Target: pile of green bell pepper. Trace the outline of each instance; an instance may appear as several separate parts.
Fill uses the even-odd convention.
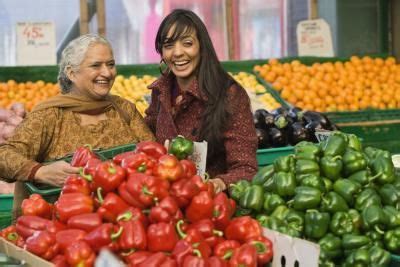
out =
[[[232,198],[238,203],[237,215],[249,214],[254,217],[265,227],[289,235],[310,240],[319,244],[321,249],[319,266],[387,266],[390,261],[390,253],[400,254],[400,177],[396,176],[390,153],[386,151],[370,147],[363,148],[362,143],[355,135],[333,132],[329,138],[319,144],[300,142],[294,148],[294,154],[279,157],[271,164],[260,169],[251,182],[243,180],[231,185],[229,190]]]

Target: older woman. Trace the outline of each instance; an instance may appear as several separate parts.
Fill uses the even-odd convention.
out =
[[[154,140],[154,136],[146,125],[142,117],[131,102],[109,94],[116,75],[116,68],[112,50],[110,43],[102,37],[96,35],[88,34],[71,41],[62,54],[58,79],[62,90],[62,94],[40,103],[24,120],[16,129],[14,135],[7,142],[0,145],[0,171],[2,178],[9,182],[17,181],[14,197],[14,212],[19,209],[21,202],[26,196],[21,182],[28,180],[57,186],[61,186],[68,175],[78,172],[78,168],[72,167],[66,162],[59,161],[43,166],[41,162],[59,158],[73,152],[78,147],[89,143],[96,148],[104,148],[147,140]]]

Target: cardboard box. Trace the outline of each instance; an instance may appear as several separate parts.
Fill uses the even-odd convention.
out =
[[[26,264],[23,266],[34,267],[51,267],[55,266],[52,263],[45,260],[19,247],[18,247],[2,238],[0,238],[0,252],[4,253],[9,256],[22,261]]]
[[[318,264],[320,252],[320,248],[318,244],[303,239],[295,238],[263,227],[263,234],[267,237],[272,241],[273,245],[273,252],[274,254],[273,258],[272,267],[293,267],[297,266],[318,267]]]

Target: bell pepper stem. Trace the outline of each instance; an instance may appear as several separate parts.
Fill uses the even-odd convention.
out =
[[[18,236],[18,234],[14,232],[13,233],[9,233],[7,236],[7,240],[13,241],[17,240]]]
[[[218,230],[215,230],[214,228],[213,233],[213,234],[217,236],[222,237],[224,233],[222,231]]]
[[[117,172],[116,168],[112,165],[110,165],[108,169],[108,173],[111,174],[115,174]]]
[[[92,182],[93,179],[91,175],[89,174],[85,174],[83,169],[81,166],[79,169],[79,175],[86,180],[90,182]]]
[[[385,234],[385,231],[384,231],[377,225],[374,226],[375,231],[382,235]]]
[[[137,169],[138,172],[143,173],[147,170],[147,167],[145,163],[142,163]]]
[[[130,255],[135,252],[136,252],[136,249],[132,248],[127,251],[121,252],[120,255],[125,257]]]
[[[210,179],[210,175],[206,172],[205,171],[204,176],[205,176],[203,180],[204,183],[207,183]]]
[[[111,238],[112,240],[116,240],[122,233],[123,231],[123,227],[120,227],[117,232],[111,234]]]
[[[197,249],[193,249],[193,254],[196,256],[201,258],[202,256],[201,252],[199,252],[201,251]]]
[[[224,260],[228,260],[232,257],[233,253],[233,250],[232,249],[228,250],[223,256],[222,259]]]
[[[102,189],[100,186],[97,190],[97,197],[100,204],[102,204],[104,201],[101,191],[102,191]]]
[[[152,196],[153,194],[153,192],[149,191],[148,187],[147,186],[143,186],[142,189],[142,191],[144,194]]]
[[[183,220],[179,220],[176,224],[176,229],[181,239],[185,238],[187,235],[188,234],[184,233],[181,227],[184,222]]]
[[[121,221],[122,220],[127,221],[131,219],[133,215],[131,211],[128,211],[122,214],[117,217],[117,221]]]
[[[257,254],[261,254],[266,252],[267,249],[265,244],[259,241],[255,241],[251,242],[254,247],[256,248]]]
[[[84,147],[87,147],[91,152],[93,149],[93,148],[91,144],[85,144]]]

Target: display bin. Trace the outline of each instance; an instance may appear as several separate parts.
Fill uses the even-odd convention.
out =
[[[391,260],[389,266],[390,267],[400,267],[400,255],[391,254]]]
[[[294,147],[292,146],[288,146],[284,147],[273,148],[263,149],[258,149],[257,152],[257,160],[259,168],[273,163],[275,159],[281,156],[285,156],[294,153]]]
[[[12,216],[13,199],[13,195],[11,194],[4,194],[0,195],[0,229],[2,229],[10,225],[11,224]]]

